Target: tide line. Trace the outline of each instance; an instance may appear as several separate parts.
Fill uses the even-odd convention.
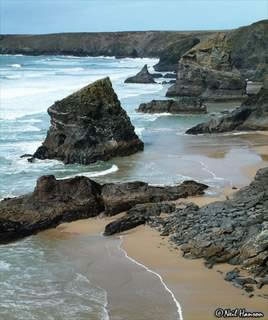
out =
[[[124,253],[125,257],[134,263],[143,268],[148,272],[153,274],[158,277],[160,281],[164,287],[166,291],[170,294],[177,308],[177,312],[179,316],[179,320],[183,320],[183,318],[182,309],[180,304],[176,298],[173,292],[168,288],[163,279],[158,273],[150,269],[146,266],[139,262],[129,256],[128,255],[126,251],[122,248],[122,244],[123,240],[121,239],[124,237],[120,236],[120,242],[119,249]]]

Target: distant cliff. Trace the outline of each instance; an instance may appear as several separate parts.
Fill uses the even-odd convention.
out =
[[[0,54],[14,54],[37,55],[64,55],[87,56],[98,56],[135,57],[159,57],[161,52],[174,43],[184,39],[198,38],[202,39],[214,32],[190,32],[168,31],[141,31],[137,32],[115,32],[93,33],[65,33],[41,35],[0,35]]]

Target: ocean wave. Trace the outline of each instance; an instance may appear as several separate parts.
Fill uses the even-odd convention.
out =
[[[15,68],[20,68],[23,66],[20,64],[12,64],[7,66]]]
[[[76,176],[84,176],[90,178],[92,178],[107,175],[118,171],[120,169],[115,165],[113,164],[111,167],[111,168],[101,171],[84,172],[80,173],[75,173],[71,175],[67,176],[63,178],[58,178],[58,180],[62,180],[72,178]]]
[[[2,77],[5,79],[10,80],[16,80],[21,78],[21,76],[19,75],[7,75]]]

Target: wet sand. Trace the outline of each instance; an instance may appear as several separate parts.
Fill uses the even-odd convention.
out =
[[[142,226],[122,234],[122,248],[126,251],[129,256],[150,269],[158,273],[179,302],[182,308],[184,319],[199,319],[203,320],[215,319],[214,312],[217,307],[226,308],[245,308],[252,311],[260,311],[265,314],[264,319],[268,319],[268,307],[267,300],[257,296],[262,293],[268,294],[268,286],[264,287],[261,291],[256,289],[252,298],[245,295],[243,291],[226,282],[222,273],[233,269],[233,266],[226,264],[217,265],[212,269],[207,269],[201,259],[194,260],[190,260],[183,258],[179,249],[174,247],[173,243],[169,243],[167,238],[160,236],[159,232],[147,226]],[[106,224],[119,216],[114,217],[100,217],[63,224],[59,226],[54,230],[47,231],[43,234],[50,237],[54,235],[73,236],[82,234],[86,235],[95,234],[99,234],[103,231]],[[256,164],[241,168],[241,170],[246,177],[252,180],[255,175],[257,170],[268,165],[268,146],[263,143],[263,139],[268,133],[257,133],[259,134],[246,135],[245,139],[253,142],[258,140],[261,136],[262,140],[259,145],[253,143],[251,150],[260,156],[260,161]],[[226,187],[220,191],[219,196],[211,196],[207,195],[199,197],[192,197],[178,201],[178,203],[185,202],[194,202],[200,206],[216,201],[222,201],[238,190],[231,187]],[[217,150],[212,156],[221,158],[222,154],[217,155]]]
[[[234,267],[226,264],[217,265],[212,270],[205,267],[201,259],[193,260],[186,259],[181,256],[181,252],[168,242],[167,238],[160,237],[158,232],[146,226],[142,226],[124,236],[123,246],[130,256],[152,269],[161,275],[167,286],[171,289],[182,308],[184,319],[191,320],[202,319],[206,320],[215,319],[214,312],[218,307],[225,308],[244,308],[254,311],[263,311],[268,318],[268,308],[266,300],[257,296],[259,290],[255,290],[255,296],[251,298],[244,296],[242,291],[224,280],[221,272],[230,270]],[[266,288],[266,293],[268,293],[268,288]]]

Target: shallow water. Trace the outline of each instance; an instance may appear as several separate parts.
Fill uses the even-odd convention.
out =
[[[241,168],[259,162],[261,157],[251,151],[252,138],[248,140],[246,135],[229,134],[208,136],[189,136],[184,134],[185,130],[197,123],[206,119],[209,115],[150,115],[139,114],[134,111],[140,103],[165,98],[166,85],[158,84],[146,85],[124,84],[125,78],[138,72],[146,62],[151,68],[158,60],[152,59],[127,59],[49,56],[32,57],[31,56],[0,56],[1,99],[0,112],[0,198],[19,195],[33,190],[37,177],[46,174],[53,174],[58,178],[64,178],[82,174],[102,182],[142,180],[155,184],[174,184],[187,179],[195,179],[210,185],[209,193],[216,193],[225,186],[248,184],[249,179],[242,173]],[[106,319],[109,315],[113,320],[176,319],[178,316],[174,302],[157,277],[127,259],[119,246],[119,239],[106,239],[100,236],[92,237],[76,237],[68,239],[47,239],[41,236],[35,236],[19,242],[0,247],[0,318],[5,320],[18,319],[92,319]],[[64,165],[60,162],[51,160],[28,163],[26,159],[19,158],[22,154],[34,152],[44,139],[49,125],[49,118],[45,110],[57,100],[93,81],[106,76],[110,76],[115,90],[129,115],[137,133],[145,143],[145,150],[129,157],[117,158],[107,162],[99,162],[88,166],[74,165]],[[213,104],[208,107],[210,112],[219,112],[219,106]],[[267,137],[260,136],[257,145],[265,144]],[[223,109],[236,107],[234,105],[222,105]]]

